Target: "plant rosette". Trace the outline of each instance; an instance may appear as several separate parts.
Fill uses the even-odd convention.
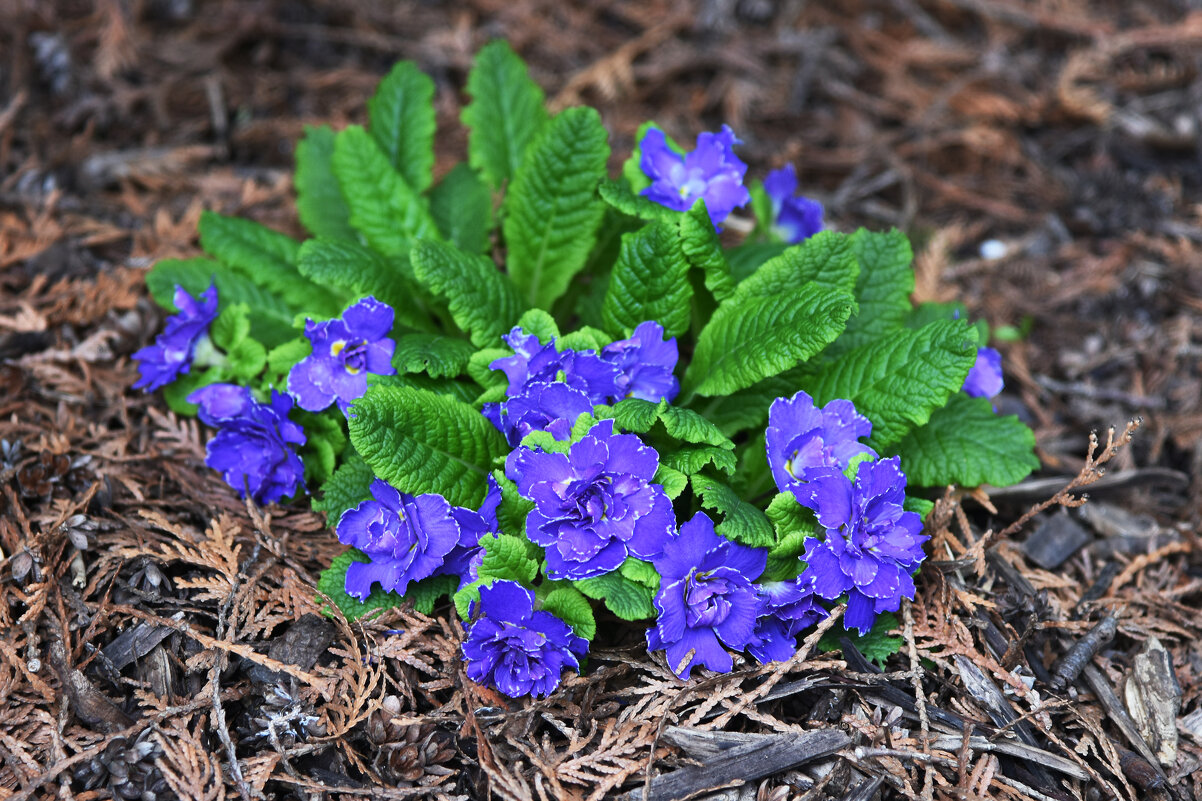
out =
[[[881,661],[897,649],[892,612],[913,595],[923,553],[922,516],[945,486],[1011,485],[1037,467],[1032,433],[1017,417],[996,415],[992,399],[1003,388],[1001,356],[953,305],[913,305],[912,248],[902,232],[825,231],[820,203],[799,195],[792,164],[750,182],[734,131],[701,132],[688,150],[652,123],[643,126],[619,176],[608,176],[609,139],[596,110],[581,107],[548,113],[543,93],[505,42],[482,48],[467,79],[467,160],[434,181],[434,83],[410,62],[397,63],[369,100],[367,126],[309,127],[297,147],[297,210],[311,237],[302,242],[248,220],[206,212],[199,223],[205,258],[160,261],[146,276],[150,292],[172,314],[154,344],[135,353],[141,390],[164,389],[168,404],[216,428],[206,458],[238,492],[264,504],[307,495],[348,549],[319,579],[319,591],[349,619],[409,600],[426,614],[448,595],[467,626],[463,650],[468,676],[510,696],[545,695],[585,663],[600,608],[642,630],[649,650],[679,675],[791,658],[805,634],[838,603],[866,651]],[[742,239],[719,231],[737,214],[745,215]]]

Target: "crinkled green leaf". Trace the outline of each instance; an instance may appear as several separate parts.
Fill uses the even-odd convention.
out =
[[[685,391],[707,396],[724,395],[749,387],[763,379],[780,373],[808,359],[837,337],[855,306],[850,296],[811,282],[800,287],[786,288],[771,296],[737,293],[735,297],[720,305],[699,336],[694,356],[683,381]]]
[[[294,312],[281,297],[263,288],[244,276],[210,259],[194,258],[185,260],[169,259],[161,260],[146,274],[147,287],[158,304],[175,313],[173,299],[175,286],[180,285],[196,298],[212,284],[216,284],[220,308],[243,302],[252,309],[251,330],[256,339],[270,347],[281,343],[296,335],[292,325]]]
[[[524,536],[527,517],[534,507],[534,503],[520,495],[516,483],[505,476],[504,470],[496,469],[492,474],[501,490],[501,501],[497,511],[499,530],[505,533]]]
[[[347,296],[356,297],[369,295],[392,306],[398,322],[414,328],[427,329],[432,325],[408,259],[403,256],[386,257],[369,248],[349,240],[320,238],[306,241],[300,249],[298,264],[300,272],[309,279],[324,286],[343,290]]]
[[[570,586],[563,586],[553,590],[543,599],[541,610],[552,614],[569,625],[577,636],[590,641],[596,636],[596,624],[592,607],[587,598],[578,590]]]
[[[738,283],[744,280],[755,272],[763,264],[783,253],[791,247],[788,243],[778,242],[750,242],[725,251],[724,254],[729,264],[734,280]]]
[[[625,577],[649,587],[654,591],[659,589],[662,578],[652,563],[629,556],[619,567],[619,572]]]
[[[204,250],[254,283],[278,295],[293,311],[333,317],[340,311],[338,299],[325,290],[302,277],[296,266],[300,244],[287,236],[246,219],[225,216],[206,210],[201,216],[199,227],[201,243]]]
[[[332,168],[335,134],[328,125],[311,126],[305,125],[303,138],[297,144],[294,183],[297,195],[297,209],[301,222],[314,236],[353,239],[356,235],[349,222],[349,211]]]
[[[417,239],[440,237],[423,197],[394,169],[386,155],[368,132],[360,126],[352,125],[337,134],[332,164],[344,197],[350,210],[349,222],[376,251],[386,256],[405,256]]]
[[[492,370],[490,365],[498,359],[510,357],[514,354],[510,349],[502,347],[489,347],[477,351],[471,358],[467,367],[468,375],[478,384],[487,390],[494,389],[501,389],[501,394],[500,398],[503,399],[505,389],[508,385],[508,380],[503,372],[499,370]]]
[[[398,606],[404,599],[396,593],[382,591],[378,584],[374,586],[366,601],[360,601],[346,593],[345,586],[345,577],[349,565],[354,562],[370,562],[370,558],[357,549],[349,549],[334,559],[330,567],[320,574],[317,585],[317,590],[330,598],[348,620],[353,621],[361,618],[371,612]]]
[[[209,332],[213,343],[223,350],[227,351],[236,346],[249,335],[250,327],[250,309],[245,303],[235,303],[224,307],[211,325]]]
[[[822,530],[816,520],[813,512],[799,503],[792,492],[778,493],[769,504],[766,515],[776,531],[778,543],[784,542],[786,538],[800,534],[804,537],[818,536]],[[777,549],[773,548],[773,554],[777,553]]]
[[[352,444],[378,476],[408,494],[440,493],[453,505],[477,508],[483,501],[487,490],[486,479],[494,460],[509,453],[508,446],[499,431],[471,405],[426,390],[374,385],[353,406],[349,421]]]
[[[546,125],[547,119],[542,89],[530,79],[525,65],[504,40],[494,40],[478,52],[469,75],[466,90],[472,101],[461,112],[461,121],[469,130],[468,153],[471,166],[482,174],[494,189],[498,189],[515,174],[522,163],[528,147]]]
[[[737,468],[737,458],[733,450],[707,445],[686,445],[676,449],[667,451],[661,454],[661,464],[689,475],[700,471],[711,464],[717,469],[729,475],[734,474]]]
[[[902,506],[907,511],[911,511],[917,513],[925,520],[926,516],[933,510],[935,503],[926,499],[907,495]]]
[[[990,400],[956,392],[945,407],[935,409],[926,424],[913,429],[894,446],[893,451],[902,457],[902,468],[912,486],[943,486],[954,484],[970,487],[986,484],[1002,487],[1019,482],[1040,464],[1033,452],[1035,440],[1032,430],[1013,415],[999,416],[993,410]]]
[[[453,595],[456,591],[460,581],[458,576],[450,575],[437,575],[409,584],[403,599],[413,601],[414,610],[425,615],[430,615],[439,601],[444,598]]]
[[[653,479],[653,483],[661,485],[670,499],[674,500],[680,496],[688,486],[689,479],[686,474],[661,462]]]
[[[399,373],[425,373],[435,378],[444,377],[454,377],[463,373],[476,349],[465,340],[432,334],[407,334],[398,337],[392,363]]]
[[[543,430],[532,430],[521,439],[520,447],[552,453],[568,453],[572,442],[557,440],[551,432]]]
[[[597,185],[604,178],[609,151],[606,132],[596,111],[590,108],[568,108],[554,118],[531,145],[513,179],[505,199],[503,229],[508,251],[508,268],[510,276],[528,305],[547,308],[563,294],[572,278],[583,267],[596,239],[596,232],[605,207],[596,194]]]
[[[312,353],[312,345],[307,337],[297,337],[281,344],[267,352],[266,356],[268,380],[274,385],[282,389],[286,387],[287,377],[293,366]]]
[[[676,219],[682,250],[690,265],[703,273],[705,286],[717,301],[723,301],[733,296],[736,288],[736,283],[703,199],[699,199],[690,210]]]
[[[434,82],[411,61],[402,61],[397,63],[380,83],[373,97],[368,101],[369,131],[393,167],[417,193],[423,192],[431,185],[434,162],[433,142],[436,127],[435,112],[433,104]]]
[[[590,350],[600,352],[604,347],[612,342],[613,338],[601,330],[589,326],[585,326],[575,331],[564,335],[558,338],[557,345],[560,350],[573,350],[577,351]]]
[[[769,547],[776,541],[772,525],[762,511],[743,500],[728,486],[704,474],[695,474],[690,477],[691,486],[700,499],[702,507],[719,512],[724,518],[715,524],[715,530],[726,538],[750,547]]]
[[[606,180],[601,183],[598,188],[599,195],[611,208],[628,216],[649,222],[662,221],[675,223],[681,213],[634,193],[626,183]]]
[[[386,376],[368,375],[368,387],[377,385],[425,390],[464,403],[473,404],[478,394],[478,387],[466,380],[444,377],[436,378],[420,373],[411,373]]]
[[[428,240],[417,242],[411,255],[413,267],[417,280],[435,294],[446,300],[454,323],[468,333],[473,344],[480,348],[501,345],[501,336],[509,331],[517,321],[525,308],[518,291],[509,279],[485,256],[470,254],[449,245]]]
[[[665,328],[665,337],[677,337],[689,330],[693,292],[688,279],[689,262],[683,251],[678,226],[673,222],[657,222],[623,236],[620,252],[609,281],[602,310],[602,319],[607,330],[616,337],[628,337],[640,323],[651,320],[657,321]]]
[[[692,406],[706,419],[712,422],[727,437],[747,429],[762,429],[767,425],[769,407],[775,399],[781,397],[790,397],[801,387],[790,371],[780,375],[769,377],[749,387],[726,396],[697,399]]]
[[[430,213],[446,240],[465,252],[477,254],[487,252],[490,247],[490,233],[493,223],[492,196],[489,188],[474,170],[466,164],[462,163],[455,166],[430,193]]]
[[[335,471],[337,460],[347,443],[341,420],[329,414],[313,413],[301,410],[292,412],[293,418],[305,431],[306,441],[299,449],[298,454],[304,463],[306,484],[312,486],[323,484],[330,479]]]
[[[518,326],[527,334],[534,334],[543,345],[548,344],[553,340],[557,340],[559,336],[559,330],[554,318],[547,312],[540,308],[532,308],[523,313],[518,322]]]
[[[598,600],[604,600],[605,606],[616,616],[624,620],[631,621],[653,618],[656,614],[652,601],[654,594],[650,588],[615,571],[598,577],[573,582],[576,588],[586,596]]]
[[[855,288],[860,268],[850,238],[836,232],[822,231],[763,263],[757,270],[738,285],[736,299],[750,296],[773,296],[812,281],[830,291],[851,294]]]
[[[321,487],[321,495],[312,499],[312,506],[315,511],[325,512],[329,526],[335,526],[345,511],[354,507],[371,497],[370,486],[375,477],[374,473],[358,454],[352,452]]]
[[[513,581],[529,588],[538,572],[538,566],[543,554],[523,536],[502,534],[498,536],[485,535],[480,541],[485,553],[478,569],[478,579],[457,592],[454,599],[458,614],[464,620],[469,620],[469,605],[479,598],[479,588],[500,580]]]
[[[881,341],[868,344],[849,352],[836,361],[807,366],[802,384],[820,406],[838,398],[851,400],[857,411],[873,421],[873,432],[868,444],[879,452],[886,452],[912,429],[926,424],[934,410],[942,407],[953,393],[959,390],[976,357],[976,331],[964,321],[936,321],[916,331],[904,329]]]
[[[859,229],[853,236],[844,238],[859,264],[859,273],[854,290],[859,310],[849,321],[845,331],[824,356],[834,358],[863,345],[886,338],[903,326],[911,311],[910,296],[914,290],[914,275],[911,265],[913,255],[909,241],[904,234],[896,230],[880,233]]]
[[[598,407],[594,412],[602,419],[612,417],[619,428],[628,432],[643,434],[649,432],[657,422],[662,423],[666,435],[683,442],[708,445],[731,449],[734,445],[717,427],[702,415],[691,409],[671,405],[665,399],[657,403],[635,398],[627,398],[609,407]]]

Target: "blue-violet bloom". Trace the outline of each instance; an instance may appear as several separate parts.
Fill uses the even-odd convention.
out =
[[[654,600],[658,618],[646,635],[649,650],[665,650],[669,667],[681,677],[688,677],[696,664],[720,672],[729,672],[733,666],[733,658],[721,645],[741,651],[752,642],[761,603],[753,581],[765,570],[767,550],[751,548],[723,538],[715,532],[712,520],[705,513],[697,513],[691,520],[681,526],[678,535],[665,546],[662,554],[652,561],[661,576],[660,589]],[[691,650],[694,654],[685,663],[685,657]]]
[[[290,495],[303,486],[304,466],[292,446],[302,445],[307,441],[302,427],[287,418],[294,403],[289,396],[272,390],[270,404],[261,404],[254,399],[249,388],[231,384],[212,384],[192,392],[186,400],[199,406],[198,416],[205,424],[218,428],[218,432],[206,445],[206,464],[222,473],[224,480],[241,495],[248,493],[257,503],[271,503]]]
[[[431,576],[443,565],[444,559],[460,541],[461,530],[446,499],[436,494],[409,495],[399,491],[378,477],[369,487],[373,498],[343,513],[337,525],[337,535],[340,541],[361,551],[371,558],[370,563],[352,562],[347,568],[345,587],[347,594],[366,601],[374,583],[379,583],[383,590],[404,594],[409,584]]]
[[[806,392],[800,391],[789,399],[779,398],[771,404],[766,435],[767,461],[780,492],[792,492],[801,504],[808,506],[811,488],[806,485],[816,476],[827,472],[844,470],[854,458],[862,454],[875,457],[875,451],[858,440],[871,434],[872,422],[856,411],[851,401],[836,398],[820,409]]]
[[[617,569],[629,555],[648,560],[658,555],[671,537],[675,522],[672,504],[661,485],[651,483],[659,466],[658,453],[633,434],[616,434],[612,419],[599,422],[565,454],[520,448],[512,452],[506,462],[506,474],[517,483],[520,494],[536,503],[526,520],[526,537],[546,549],[548,578],[577,580],[599,576]]]
[[[671,402],[679,392],[679,383],[673,373],[678,359],[678,351],[675,337],[665,340],[663,327],[656,321],[646,321],[637,326],[630,338],[613,342],[602,349],[600,359],[615,366],[619,372],[616,384],[617,391],[611,401],[627,398],[637,398],[653,402],[665,399]]]
[[[704,132],[698,135],[695,150],[683,156],[670,148],[662,131],[656,128],[648,128],[640,144],[640,168],[653,182],[640,193],[654,202],[678,211],[688,211],[699,198],[704,198],[709,215],[716,228],[736,208],[750,202],[750,193],[742,182],[748,166],[733,153],[732,147],[740,142],[729,127],[724,125],[720,133]]]
[[[157,336],[154,343],[135,352],[131,358],[139,362],[140,377],[132,388],[154,391],[176,380],[181,374],[189,372],[198,345],[207,339],[208,328],[218,314],[218,293],[215,285],[210,285],[198,298],[194,298],[181,286],[175,285],[173,301],[179,312],[167,318],[163,332]]]
[[[493,687],[508,696],[516,698],[528,695],[547,695],[555,690],[565,669],[579,670],[579,659],[587,653],[588,642],[573,632],[570,626],[549,612],[533,610],[535,597],[533,592],[512,581],[499,581],[480,589],[480,599],[474,610],[479,616],[470,624],[463,646],[467,676],[475,682]]]
[[[809,539],[804,558],[806,566],[801,579],[811,581],[815,594],[830,601],[847,593],[846,627],[859,629],[861,636],[870,630],[878,613],[898,610],[902,597],[913,598],[915,590],[912,575],[924,558],[922,545],[928,537],[922,534],[922,519],[918,514],[904,509],[906,479],[900,468],[899,456],[879,461],[860,463],[854,482],[842,473],[833,471],[815,477],[810,483],[816,517],[825,530],[825,539]]]
[[[963,385],[963,391],[969,395],[975,397],[993,398],[1002,391],[1004,384],[1002,369],[1002,358],[1000,352],[994,349],[982,346],[978,350],[975,363],[968,374]]]
[[[800,243],[823,229],[823,208],[820,203],[804,196],[795,196],[798,184],[795,168],[790,164],[783,168],[770,172],[764,180],[764,189],[771,203],[773,222],[772,231],[784,241],[793,244]]]
[[[812,583],[798,577],[787,581],[768,582],[758,585],[761,605],[752,639],[747,647],[747,651],[762,664],[775,661],[785,661],[792,657],[797,649],[796,640],[799,633],[829,614],[814,595]]]
[[[288,390],[295,396],[300,407],[309,411],[322,411],[335,401],[345,414],[352,403],[363,395],[367,388],[367,374],[392,375],[396,372],[391,362],[396,343],[388,337],[394,321],[394,311],[390,306],[372,297],[366,297],[346,309],[340,318],[319,322],[306,320],[305,332],[313,347],[312,353],[292,367],[288,380]]]
[[[451,507],[451,513],[460,528],[460,536],[456,545],[446,556],[441,567],[435,571],[435,575],[443,574],[459,576],[460,588],[478,578],[477,572],[485,553],[480,543],[482,537],[498,532],[497,510],[501,500],[501,488],[491,473],[487,478],[489,489],[479,511],[457,506]]]
[[[490,369],[503,371],[509,380],[507,395],[513,397],[522,394],[523,390],[532,384],[561,382],[584,393],[592,403],[604,403],[617,393],[618,368],[602,359],[593,351],[558,350],[554,340],[543,346],[536,335],[524,333],[521,328],[516,327],[502,339],[514,350],[514,355],[494,360],[490,365]]]
[[[573,424],[580,414],[593,412],[594,404],[585,392],[562,382],[535,381],[524,387],[521,392],[501,403],[485,403],[482,412],[505,436],[510,447],[516,447],[525,435],[536,430],[545,430],[561,441],[569,439]]]

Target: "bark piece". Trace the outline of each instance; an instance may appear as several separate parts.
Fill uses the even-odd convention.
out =
[[[1022,549],[1027,558],[1044,569],[1053,570],[1058,567],[1092,539],[1091,534],[1066,511],[1061,511],[1045,520],[1023,544]]]
[[[1143,651],[1137,655],[1124,684],[1124,698],[1128,712],[1137,729],[1164,767],[1171,767],[1176,763],[1178,737],[1176,724],[1181,705],[1182,691],[1174,672],[1170,655],[1156,636],[1147,641]]]

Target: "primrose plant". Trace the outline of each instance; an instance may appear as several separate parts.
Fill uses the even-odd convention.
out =
[[[466,86],[467,160],[434,179],[434,83],[410,62],[397,64],[369,101],[367,126],[309,127],[296,149],[299,220],[313,236],[302,242],[247,220],[205,212],[199,226],[205,258],[160,261],[146,278],[154,298],[173,312],[155,343],[135,353],[145,391],[163,388],[169,405],[215,428],[206,459],[237,492],[261,504],[308,496],[348,548],[320,578],[319,591],[350,619],[409,600],[424,613],[449,595],[467,630],[462,650],[468,676],[511,696],[551,693],[567,671],[581,670],[593,640],[620,638],[622,625],[639,626],[647,648],[683,678],[695,667],[729,672],[740,658],[766,662],[792,658],[806,632],[839,606],[866,651],[881,660],[896,648],[888,634],[925,555],[922,517],[945,486],[1011,485],[1037,466],[1032,432],[1014,416],[997,416],[991,400],[1002,388],[1001,358],[954,305],[912,305],[911,247],[902,232],[824,231],[821,204],[800,195],[792,165],[750,182],[732,129],[700,134],[689,151],[653,124],[644,125],[617,181],[606,174],[611,150],[600,116],[589,107],[547,113],[542,92],[507,45],[496,41],[479,52]],[[724,235],[720,228],[741,208],[745,216],[747,236]]]

